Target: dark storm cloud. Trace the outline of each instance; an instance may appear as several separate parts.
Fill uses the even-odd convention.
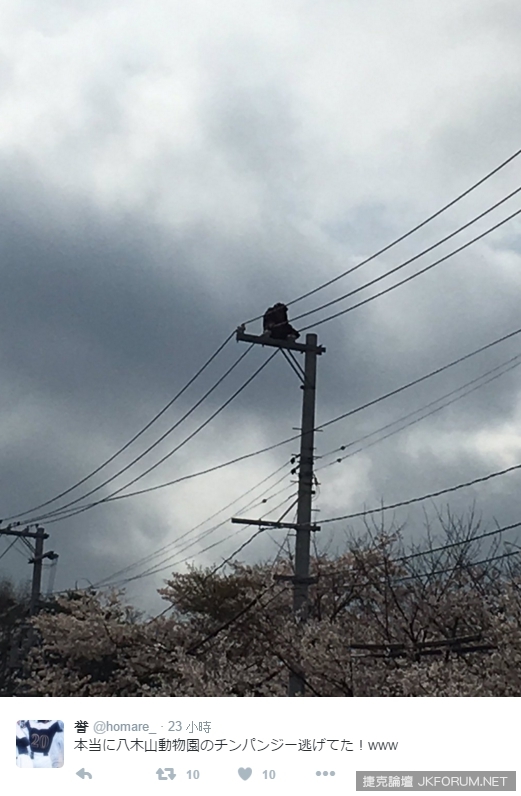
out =
[[[115,450],[152,417],[194,373],[194,357],[202,364],[201,352],[211,353],[241,318],[223,296],[219,301],[209,295],[183,248],[183,241],[158,243],[160,233],[133,219],[102,219],[92,208],[67,206],[58,218],[48,211],[43,190],[20,174],[16,183],[3,181],[10,200],[3,213],[2,370],[10,390],[2,396],[8,441],[3,458],[3,515],[30,507],[67,487]],[[78,575],[97,570],[107,552],[121,553],[121,527],[130,548],[134,536],[144,535],[149,546],[161,533],[161,517],[147,520],[145,513],[120,503],[87,520],[88,514],[53,527],[53,537],[59,539],[60,557],[74,581],[77,563],[82,562]],[[168,413],[168,423],[174,422],[202,392],[202,388]],[[232,410],[237,423],[241,413],[251,416],[251,395],[246,400],[238,399]],[[204,419],[232,390],[209,403]],[[237,356],[236,348],[225,360],[229,366]],[[182,428],[173,439],[178,442],[188,433]],[[104,473],[84,487],[83,491],[99,482]],[[184,472],[205,467],[204,462],[195,467],[181,468]],[[253,355],[256,367],[262,360],[257,351]],[[263,390],[268,412],[270,392]],[[166,418],[158,427],[161,432],[167,428]],[[241,378],[253,371],[251,363]],[[168,443],[157,450],[164,455]],[[281,401],[276,396],[271,409]],[[156,439],[148,434],[147,443]]]
[[[494,68],[491,54],[512,34],[507,22],[495,26],[496,43],[487,41],[491,80],[480,83],[479,36],[487,33],[484,21],[472,30],[462,55],[461,83],[449,84],[443,56],[451,54],[454,17],[436,13],[431,33],[416,16],[404,31],[396,15],[374,30],[361,5],[350,12],[329,4],[324,10],[305,7],[292,26],[248,28],[228,22],[211,43],[190,20],[201,47],[196,56],[180,41],[178,50],[162,39],[152,15],[145,19],[133,52],[114,29],[99,45],[107,60],[92,65],[81,51],[71,65],[62,96],[56,85],[38,127],[26,122],[22,110],[32,107],[29,94],[19,101],[20,142],[5,140],[0,175],[1,337],[0,516],[28,508],[68,488],[121,446],[168,402],[240,322],[262,313],[270,303],[293,299],[363,259],[433,211],[517,148],[514,131],[519,112],[514,81],[504,79],[507,56]],[[518,327],[519,223],[398,289],[315,330],[328,351],[318,362],[317,420],[320,425]],[[515,370],[447,409],[339,464],[320,471],[319,519],[439,490],[521,461],[518,415],[519,370]],[[282,464],[299,445],[295,442],[277,451],[149,495],[113,502],[48,527],[51,547],[60,553],[57,588],[97,581],[179,536]],[[296,377],[281,355],[196,438],[133,489],[167,481],[266,446],[298,433],[301,391]],[[516,338],[316,434],[319,456],[421,406],[519,352]],[[517,166],[414,237],[352,275],[290,308],[293,317],[352,289],[405,260],[516,187]],[[111,466],[59,503],[91,489],[144,449],[189,409],[246,348],[233,340],[212,367],[141,440]],[[149,456],[92,499],[130,480],[179,442],[227,399],[271,352],[256,348],[205,405]],[[515,522],[514,474],[439,500],[464,513],[475,498],[487,521]],[[192,553],[198,563],[220,562],[252,534],[226,525],[173,561]],[[459,238],[394,276],[338,305],[296,322],[298,329],[365,298],[461,244]],[[169,572],[131,584],[129,594],[140,605],[155,606],[154,589]],[[409,518],[411,536],[424,533],[421,506],[395,511],[397,520]],[[347,527],[362,528],[358,520],[324,527],[319,544],[338,543]],[[265,535],[244,550],[249,561],[277,550]],[[5,558],[15,577],[26,577],[29,569],[18,553]],[[383,48],[362,56],[357,47],[374,32]],[[467,234],[467,239],[517,207],[514,202]],[[352,49],[340,46],[346,23],[354,23]],[[200,549],[234,531],[235,537],[201,555]],[[65,53],[72,49],[81,26],[67,30]],[[316,12],[328,23],[314,42]],[[159,61],[146,64],[153,39]],[[278,44],[288,34],[288,49]]]

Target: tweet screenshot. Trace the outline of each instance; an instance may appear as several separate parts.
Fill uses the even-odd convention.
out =
[[[484,705],[473,699],[387,700],[380,698],[349,701],[329,697],[319,702],[302,699],[289,703],[267,699],[197,698],[155,699],[18,699],[2,703],[1,750],[2,782],[11,789],[36,789],[47,794],[111,794],[115,792],[199,794],[212,792],[265,795],[293,792],[322,796],[361,792],[487,792],[516,790],[516,767],[519,756],[519,734],[508,729],[516,703],[508,700],[488,700]],[[59,718],[44,720],[32,719],[46,708]]]
[[[521,737],[521,372],[521,0],[0,0],[0,796],[286,796],[516,792]]]

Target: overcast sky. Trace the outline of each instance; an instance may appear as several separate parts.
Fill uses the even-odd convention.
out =
[[[276,301],[290,301],[352,267],[433,213],[521,147],[521,7],[517,0],[288,0],[285,3],[6,0],[0,9],[0,517],[26,511],[66,490],[127,443],[187,382],[240,322],[261,314]],[[317,424],[324,423],[519,327],[521,224],[518,217],[455,257],[387,295],[315,328],[327,352],[318,359]],[[427,494],[521,462],[519,367],[420,423],[318,473],[317,520]],[[196,531],[200,532],[231,516],[287,471],[296,442],[216,472],[141,496],[113,501],[57,523],[43,523],[50,534],[46,547],[59,553],[55,589],[93,584],[172,542],[288,462],[287,470]],[[153,486],[255,451],[298,433],[300,423],[299,381],[280,353],[210,425],[132,489]],[[290,316],[306,312],[369,281],[443,237],[521,185],[521,157],[406,241],[344,279],[291,307]],[[521,352],[518,337],[316,434],[316,452],[320,456],[425,405]],[[233,339],[189,390],[116,461],[48,509],[79,497],[129,462],[187,412],[247,348]],[[272,351],[256,346],[207,400],[150,454],[89,500],[102,497],[137,476],[176,446],[244,383]],[[485,529],[519,520],[516,472],[435,501],[463,516],[474,500]],[[294,323],[302,329],[420,269],[521,207],[517,196],[470,229],[397,274],[328,309]],[[182,553],[189,535],[170,552],[174,569],[190,554],[194,563],[217,565],[252,535],[252,529],[226,524]],[[169,570],[128,584],[128,599],[150,612],[162,607],[156,592]],[[0,559],[0,571],[18,581],[28,580],[27,552],[20,541]],[[343,546],[347,529],[363,530],[360,520],[328,524],[316,542]],[[395,510],[418,542],[425,532],[422,506]],[[273,556],[278,549],[265,533],[240,554],[246,561]],[[292,492],[288,489],[269,504],[273,508]],[[0,540],[0,556],[12,540]]]

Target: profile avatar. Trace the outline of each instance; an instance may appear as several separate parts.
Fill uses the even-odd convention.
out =
[[[58,720],[21,720],[16,723],[16,765],[23,768],[58,768],[63,766],[64,754],[63,738],[64,732],[63,722]]]

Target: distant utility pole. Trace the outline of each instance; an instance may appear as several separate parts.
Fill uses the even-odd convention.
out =
[[[293,583],[293,610],[297,620],[306,621],[308,613],[308,586],[315,581],[309,574],[311,532],[320,529],[311,520],[312,508],[315,414],[316,380],[317,356],[325,352],[325,348],[318,345],[317,334],[306,334],[306,344],[298,343],[290,339],[279,340],[266,336],[256,336],[245,334],[243,327],[238,327],[236,335],[237,341],[241,341],[276,347],[305,353],[304,371],[301,388],[303,392],[301,432],[300,437],[300,464],[299,468],[297,522],[290,523],[232,518],[232,523],[249,524],[268,527],[291,528],[296,530],[295,560],[294,576],[288,578],[281,576],[277,579],[290,579]],[[291,672],[289,677],[288,696],[296,696],[304,693],[304,679],[299,672]]]
[[[58,555],[51,551],[44,553],[44,540],[50,537],[42,527],[37,525],[35,531],[31,531],[29,526],[23,529],[16,528],[17,522],[14,526],[10,525],[4,528],[0,527],[0,536],[15,536],[26,540],[33,537],[35,540],[34,548],[30,547],[33,557],[28,561],[33,565],[33,569],[30,604],[30,616],[34,615],[38,612],[41,590],[42,568],[43,558],[55,559]]]

